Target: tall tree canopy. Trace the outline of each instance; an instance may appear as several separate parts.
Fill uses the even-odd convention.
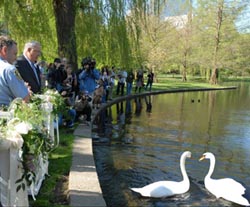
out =
[[[248,73],[248,56],[249,34],[241,34],[235,26],[235,22],[242,11],[250,2],[245,0],[213,0],[209,1],[203,0],[198,0],[195,7],[191,4],[192,0],[104,0],[2,0],[0,4],[0,32],[9,35],[18,42],[19,52],[21,52],[26,41],[34,39],[41,42],[43,50],[42,58],[50,62],[57,56],[66,58],[77,67],[82,58],[88,56],[93,56],[99,65],[114,65],[128,69],[134,69],[140,67],[147,67],[161,72],[182,71],[183,80],[187,80],[187,74],[200,74],[205,76],[213,83],[217,83],[218,74],[239,74],[239,70],[244,74]]]

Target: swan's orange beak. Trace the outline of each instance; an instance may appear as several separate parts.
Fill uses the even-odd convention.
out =
[[[205,159],[205,155],[204,155],[198,160],[201,161]]]

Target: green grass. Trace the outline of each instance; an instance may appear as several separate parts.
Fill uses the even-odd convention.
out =
[[[217,88],[222,87],[218,84],[219,85],[212,85],[208,83],[208,81],[198,76],[187,77],[187,81],[185,82],[182,81],[182,77],[179,75],[178,77],[177,75],[173,77],[169,75],[159,75],[156,80],[153,84],[152,91],[174,89],[201,88]]]
[[[202,88],[221,87],[217,85],[213,85],[206,83],[201,83],[192,81],[188,82],[176,81],[177,82],[171,81],[163,81],[165,82],[161,82],[153,83],[152,91],[161,90],[175,89],[192,88]]]
[[[58,183],[61,183],[61,181],[64,181],[67,189],[67,182],[65,182],[65,176],[69,175],[72,159],[72,149],[74,137],[73,130],[66,129],[64,128],[60,128],[60,144],[55,150],[50,153],[49,160],[49,174],[43,182],[42,186],[39,193],[36,197],[36,202],[31,197],[29,201],[30,206],[39,207],[51,207],[70,206],[66,204],[61,204],[61,200],[64,200],[60,197],[63,195],[58,195],[58,193],[55,193],[55,189]],[[63,186],[59,187],[63,190]]]

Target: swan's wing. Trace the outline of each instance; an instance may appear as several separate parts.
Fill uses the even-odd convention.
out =
[[[225,178],[223,179],[205,179],[205,185],[208,190],[218,198],[220,197],[227,198],[238,195],[240,196],[244,194],[245,193],[245,189],[244,186],[234,180],[230,178]]]
[[[223,198],[227,200],[235,202],[236,200],[240,200],[244,197],[241,196],[245,193],[245,187],[236,181],[230,178],[224,178],[222,179],[210,179],[206,180],[205,178],[205,185],[208,190],[218,198]]]
[[[152,183],[141,188],[131,188],[131,190],[132,190],[139,193],[143,196],[148,197],[156,197],[154,198],[165,197],[171,196],[173,195],[173,191],[168,187],[171,182],[165,181],[157,181],[159,182]]]
[[[242,195],[244,194],[246,189],[242,184],[238,182],[233,179],[229,178],[225,178],[223,179],[222,179],[217,180],[221,183],[218,185],[224,188],[224,189],[228,189],[228,191],[229,191],[233,194],[238,194]]]
[[[174,192],[170,189],[164,186],[158,186],[158,187],[154,189],[150,192],[150,196],[153,197],[158,198],[162,197],[166,197],[173,196],[174,194]]]
[[[249,202],[244,196],[246,189],[242,184],[230,178],[226,178],[217,180],[218,182],[219,188],[221,191],[221,197],[225,199],[241,205],[248,206],[250,206],[250,204]]]
[[[145,186],[141,188],[131,188],[131,190],[132,190],[139,193],[143,196],[148,197],[153,197],[157,198],[162,197],[167,197],[172,196],[178,194],[184,193],[188,190],[185,189],[187,189],[183,182],[167,181],[159,181]]]

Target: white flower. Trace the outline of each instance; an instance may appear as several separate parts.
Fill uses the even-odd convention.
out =
[[[18,132],[11,130],[7,130],[6,136],[7,136],[6,140],[8,140],[11,144],[12,147],[21,149],[22,146],[24,141],[22,137]]]
[[[47,112],[47,113],[51,113],[53,110],[53,105],[51,103],[47,102],[48,103],[43,103],[41,104],[41,108]]]
[[[7,122],[7,128],[11,128],[21,122],[19,118],[13,118]]]
[[[22,123],[18,123],[14,128],[17,133],[24,134],[28,134],[29,130],[33,129],[32,128],[32,125],[30,123],[26,122],[20,122]]]

